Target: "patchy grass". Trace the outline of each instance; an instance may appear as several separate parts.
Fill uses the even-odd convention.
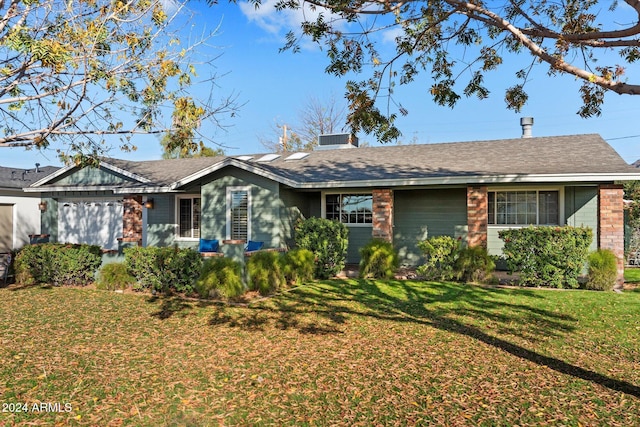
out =
[[[0,410],[0,425],[120,425],[143,426],[174,425],[404,425],[509,426],[513,425],[628,426],[637,423],[640,412],[640,293],[627,293],[486,288],[453,284],[348,280],[315,283],[240,308],[171,298],[160,298],[87,289],[53,288],[0,289]],[[61,412],[15,412],[9,404],[26,403],[31,410],[33,403],[60,403]]]
[[[624,276],[625,282],[634,283],[640,283],[640,268],[626,268],[624,272]]]

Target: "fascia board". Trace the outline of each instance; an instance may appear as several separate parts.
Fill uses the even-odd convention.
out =
[[[120,187],[111,185],[109,186],[68,186],[46,187],[31,187],[23,188],[23,191],[29,193],[40,193],[47,192],[45,193],[66,192],[91,191],[111,191],[115,192]]]
[[[318,189],[342,187],[400,187],[446,185],[479,184],[537,183],[562,182],[599,182],[640,180],[640,172],[636,174],[623,173],[589,174],[520,174],[453,176],[406,179],[392,179],[372,180],[330,181],[294,184],[292,188],[303,189]]]

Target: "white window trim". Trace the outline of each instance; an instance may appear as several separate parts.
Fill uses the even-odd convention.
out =
[[[251,186],[231,186],[226,188],[226,240],[231,240],[231,193],[237,191],[247,191],[247,241],[251,239],[252,233],[252,229],[251,225],[252,221],[252,195]]]
[[[321,217],[326,220],[326,195],[347,195],[360,194],[369,195],[373,196],[373,193],[369,191],[363,191],[352,190],[348,191],[321,191]],[[372,228],[374,223],[343,223],[346,227],[367,228]],[[372,210],[373,212],[373,205]]]
[[[559,215],[559,222],[558,226],[565,226],[565,199],[564,195],[565,191],[565,186],[538,186],[534,187],[518,186],[514,187],[510,186],[508,187],[488,187],[486,192],[502,192],[525,191],[558,191],[558,195],[559,199],[558,203]],[[531,226],[546,226],[545,224],[541,225],[535,224],[486,224],[491,228],[503,229],[508,228],[525,228]],[[487,197],[487,205],[488,203],[488,195]],[[486,209],[489,209],[488,205]]]
[[[175,196],[175,210],[174,214],[175,216],[174,231],[175,239],[176,241],[191,242],[199,242],[200,238],[186,237],[180,237],[180,226],[179,222],[180,214],[180,199],[189,199],[200,198],[201,202],[200,204],[202,210],[202,199],[201,194],[181,194]],[[200,226],[202,226],[202,220]],[[202,218],[202,211],[201,216]]]

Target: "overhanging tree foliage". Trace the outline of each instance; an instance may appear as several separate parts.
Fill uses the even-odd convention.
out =
[[[362,81],[348,81],[347,89],[350,111],[348,119],[354,131],[374,132],[382,142],[398,138],[399,132],[394,123],[397,113],[406,114],[406,110],[399,104],[390,103],[388,112],[382,112],[374,103],[384,87],[390,97],[394,85],[411,83],[420,72],[429,72],[433,80],[429,93],[437,104],[453,107],[463,95],[484,98],[490,95],[485,83],[485,75],[500,68],[507,54],[519,54],[528,57],[526,63],[515,75],[515,84],[505,90],[507,108],[519,111],[527,101],[527,84],[531,69],[537,64],[546,64],[550,75],[561,73],[572,75],[584,81],[579,90],[583,103],[578,112],[583,117],[599,115],[606,91],[632,95],[640,94],[640,85],[626,81],[625,68],[640,59],[640,1],[630,0],[606,2],[594,0],[537,1],[379,0],[281,0],[276,7],[280,9],[306,10],[312,18],[302,23],[302,34],[289,33],[285,49],[299,50],[299,42],[304,36],[324,45],[330,62],[325,71],[339,76],[361,72],[369,67],[374,69],[370,77]],[[385,56],[380,46],[383,32],[395,35],[396,51]],[[251,0],[258,7],[262,0]]]
[[[186,90],[197,82],[196,67],[205,63],[200,59],[194,61],[195,53],[214,33],[202,35],[188,45],[182,44],[180,30],[176,25],[186,12],[182,4],[174,1],[134,0],[0,0],[0,146],[22,146],[44,148],[57,140],[65,144],[59,151],[64,160],[80,163],[93,161],[108,148],[105,139],[108,135],[118,135],[120,148],[127,150],[136,149],[130,138],[134,134],[153,133],[166,133],[173,144],[170,148],[191,151],[199,149],[192,138],[203,121],[235,110],[233,97],[223,97],[214,101],[209,90],[205,99],[194,98]],[[212,88],[214,75],[204,81]]]

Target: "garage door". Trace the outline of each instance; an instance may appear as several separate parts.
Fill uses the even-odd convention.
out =
[[[13,248],[13,205],[2,204],[0,207],[0,252],[10,252]]]
[[[122,201],[115,199],[78,199],[60,200],[58,206],[58,241],[65,243],[81,243],[97,245],[105,249],[118,249],[118,243],[117,238],[122,236],[123,222],[123,208]]]

